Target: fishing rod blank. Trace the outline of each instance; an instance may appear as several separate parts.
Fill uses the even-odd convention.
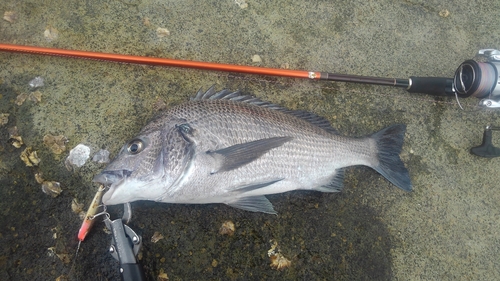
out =
[[[421,93],[439,96],[456,96],[465,98],[471,95],[483,97],[492,91],[496,84],[495,76],[498,72],[496,62],[479,63],[473,64],[468,61],[464,62],[457,71],[454,78],[434,77],[418,77],[412,76],[408,79],[394,78],[385,78],[311,71],[270,68],[206,62],[137,56],[96,52],[51,48],[6,44],[0,44],[0,51],[79,58],[137,64],[176,67],[253,74],[297,78],[305,78],[316,80],[370,84],[403,88],[412,93]],[[484,82],[481,75],[481,69],[488,79]],[[482,51],[499,51],[487,49]],[[493,88],[489,85],[493,84]]]

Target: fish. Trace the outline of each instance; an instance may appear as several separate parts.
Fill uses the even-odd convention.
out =
[[[282,193],[294,190],[311,190],[323,192],[338,192],[342,190],[344,174],[347,167],[361,165],[373,168],[390,182],[404,191],[412,191],[409,173],[399,155],[402,149],[406,128],[404,124],[392,125],[368,136],[355,138],[340,135],[330,124],[327,119],[306,111],[291,110],[240,92],[227,90],[217,91],[212,87],[206,91],[199,90],[191,100],[160,112],[150,120],[134,138],[124,144],[117,156],[92,181],[110,186],[101,200],[106,206],[144,200],[168,203],[197,204],[221,203],[248,211],[276,214],[274,207],[265,195]]]

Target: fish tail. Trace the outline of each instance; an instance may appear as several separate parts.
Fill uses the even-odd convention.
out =
[[[396,186],[406,191],[411,191],[412,189],[409,173],[399,156],[401,151],[404,139],[404,135],[406,130],[406,125],[402,124],[393,125],[371,135],[371,138],[375,140],[378,149],[377,153],[378,165],[373,168]]]

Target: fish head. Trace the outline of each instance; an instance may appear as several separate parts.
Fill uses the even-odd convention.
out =
[[[131,202],[141,200],[146,200],[161,201],[166,195],[169,189],[177,179],[182,176],[185,167],[190,155],[189,143],[184,139],[176,126],[172,125],[167,127],[150,129],[146,128],[140,134],[129,141],[123,146],[115,159],[99,174],[94,177],[93,181],[110,187],[104,195],[102,200],[105,205],[113,205]]]

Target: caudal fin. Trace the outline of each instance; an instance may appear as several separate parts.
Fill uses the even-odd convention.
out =
[[[377,145],[378,151],[377,157],[378,159],[378,165],[373,168],[385,177],[385,178],[398,187],[406,191],[411,191],[412,189],[409,173],[399,156],[401,151],[404,139],[404,135],[406,130],[406,125],[400,124],[397,125],[393,125],[371,135],[371,138],[375,140]]]

